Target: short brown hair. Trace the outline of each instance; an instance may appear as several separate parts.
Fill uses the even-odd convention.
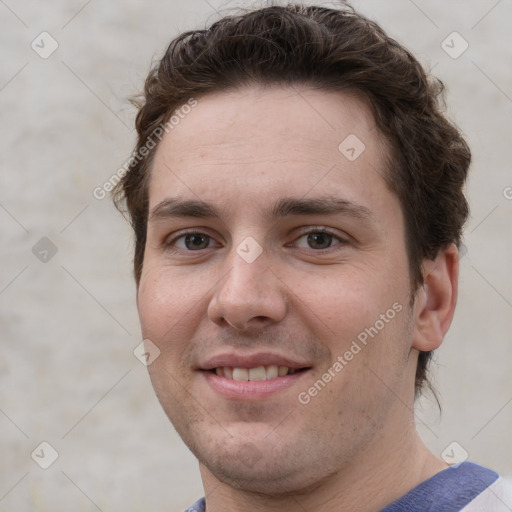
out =
[[[147,78],[136,121],[138,139],[135,152],[139,153],[153,133],[170,119],[173,113],[190,98],[246,85],[306,85],[319,90],[356,92],[368,101],[379,129],[389,146],[391,157],[385,173],[386,181],[401,203],[406,229],[406,240],[413,293],[422,283],[422,260],[433,258],[451,242],[460,246],[463,226],[468,216],[468,208],[463,189],[471,157],[470,151],[460,132],[443,114],[443,83],[427,74],[412,54],[383,31],[380,26],[356,12],[345,2],[341,9],[292,4],[281,6],[276,5],[226,16],[212,24],[208,29],[190,31],[182,34],[171,42],[164,56],[153,68]],[[120,210],[126,204],[135,235],[134,274],[138,285],[142,270],[148,218],[148,187],[155,145],[144,158],[136,159],[114,190],[114,202]],[[427,369],[432,352],[420,352],[415,387],[417,395],[427,380]]]

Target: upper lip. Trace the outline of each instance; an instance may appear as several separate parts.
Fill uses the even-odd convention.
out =
[[[223,352],[210,357],[206,359],[199,364],[199,369],[204,370],[210,370],[221,367],[248,368],[255,368],[261,366],[284,366],[293,369],[298,369],[312,366],[306,362],[299,359],[272,352],[261,352],[249,354],[243,354],[231,352]]]

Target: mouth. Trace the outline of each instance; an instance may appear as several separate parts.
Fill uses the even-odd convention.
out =
[[[268,366],[260,366],[251,368],[231,367],[219,367],[209,370],[212,373],[220,377],[235,381],[249,381],[253,382],[269,380],[295,374],[310,369],[308,368],[292,368],[285,366],[270,365]]]
[[[259,400],[271,397],[292,387],[312,370],[312,366],[305,362],[292,360],[284,356],[273,354],[260,354],[247,355],[223,354],[213,357],[198,369],[212,390],[223,397],[232,400]]]

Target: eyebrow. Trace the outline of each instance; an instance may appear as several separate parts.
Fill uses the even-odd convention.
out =
[[[340,214],[353,217],[367,221],[375,221],[375,217],[369,208],[344,199],[333,197],[320,197],[316,198],[283,198],[266,210],[265,215],[273,221],[287,216],[316,215],[333,215]],[[209,218],[222,218],[222,213],[213,205],[200,200],[185,200],[168,198],[164,200],[154,207],[149,215],[149,223],[176,217]]]

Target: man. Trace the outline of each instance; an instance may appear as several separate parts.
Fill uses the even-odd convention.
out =
[[[153,386],[165,412],[199,462],[206,496],[188,511],[411,511],[499,510],[497,473],[469,462],[450,467],[423,444],[414,427],[413,402],[426,384],[429,356],[441,343],[451,323],[457,298],[458,250],[468,207],[462,191],[470,161],[470,151],[457,129],[442,115],[438,102],[442,84],[427,75],[413,56],[374,24],[346,6],[339,10],[293,5],[268,7],[221,19],[207,30],[188,32],[174,40],[147,80],[136,123],[139,138],[130,168],[116,189],[118,206],[125,200],[135,233],[135,272],[138,307]]]

